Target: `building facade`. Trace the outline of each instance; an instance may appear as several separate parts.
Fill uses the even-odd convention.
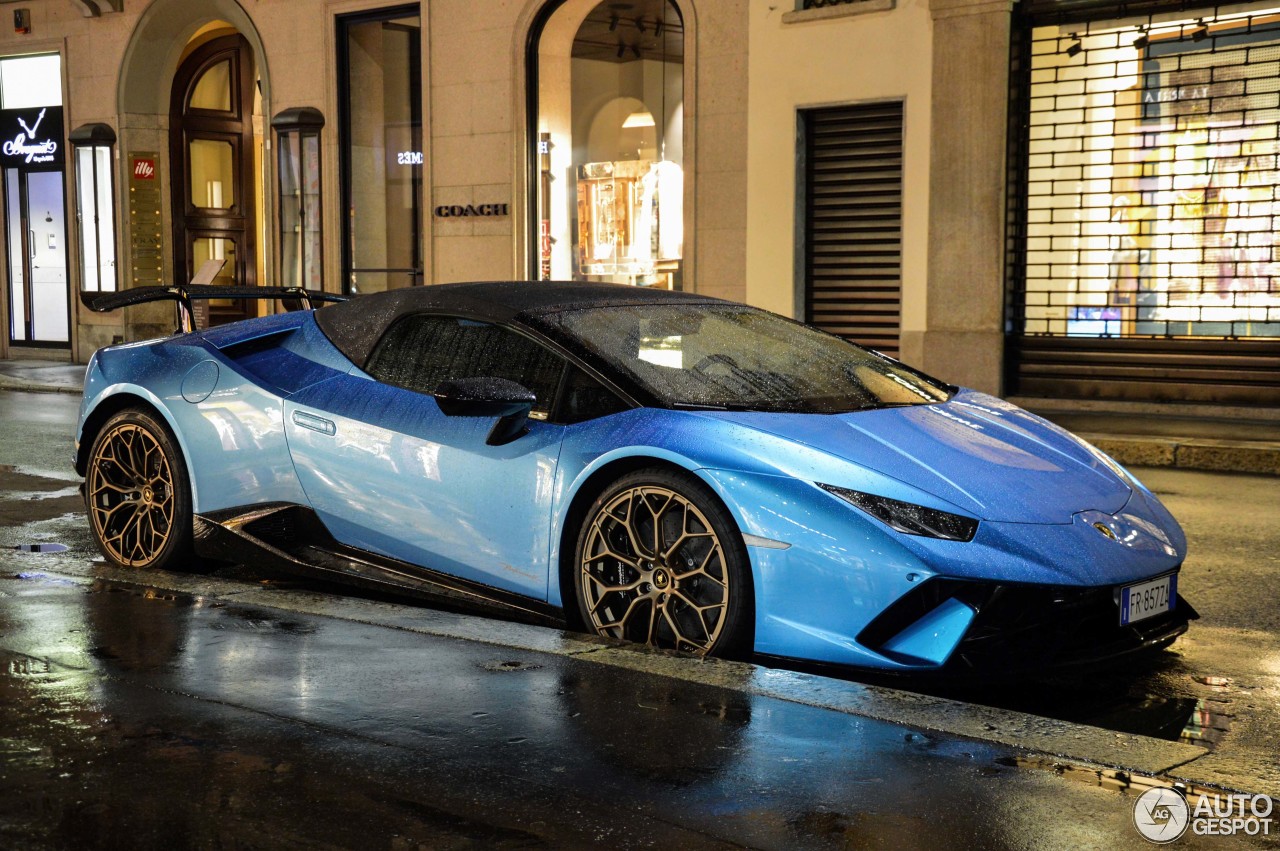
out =
[[[0,356],[56,353],[82,362],[100,345],[170,332],[173,306],[151,304],[100,315],[82,306],[79,293],[194,279],[247,286],[270,283],[352,293],[463,280],[569,278],[684,289],[748,302],[812,322],[953,381],[996,393],[1280,406],[1280,309],[1273,243],[1278,111],[1269,63],[1280,38],[1265,7],[1134,6],[1003,0],[248,0],[30,0],[0,39],[0,128],[6,144]],[[213,324],[278,307],[215,299],[199,319]]]

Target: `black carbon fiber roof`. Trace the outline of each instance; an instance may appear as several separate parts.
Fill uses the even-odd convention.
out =
[[[500,281],[423,286],[359,296],[340,304],[318,310],[315,315],[318,326],[344,355],[362,368],[386,328],[399,317],[421,312],[445,312],[483,321],[510,322],[523,316],[536,317],[561,311],[606,306],[640,306],[648,304],[694,303],[713,303],[720,300],[694,294],[623,285],[544,281]]]

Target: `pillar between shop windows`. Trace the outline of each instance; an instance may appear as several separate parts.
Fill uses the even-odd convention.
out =
[[[934,25],[933,38],[928,287],[925,331],[904,331],[902,358],[952,382],[997,394],[1001,389],[1004,335],[1006,138],[1012,3],[1007,0],[929,0]]]

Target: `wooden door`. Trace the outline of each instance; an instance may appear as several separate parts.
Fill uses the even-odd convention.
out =
[[[254,144],[252,118],[254,103],[254,74],[251,48],[241,35],[216,38],[196,49],[179,67],[172,90],[170,121],[174,263],[176,277],[188,283],[205,260],[215,258],[227,261],[215,284],[256,287]],[[219,324],[255,315],[255,301],[214,300],[209,303],[209,324]]]

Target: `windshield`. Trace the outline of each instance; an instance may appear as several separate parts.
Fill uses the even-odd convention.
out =
[[[832,413],[939,402],[949,398],[948,388],[897,363],[812,328],[757,309],[739,305],[683,304],[566,310],[552,320],[587,347],[629,375],[669,406],[811,413]]]

